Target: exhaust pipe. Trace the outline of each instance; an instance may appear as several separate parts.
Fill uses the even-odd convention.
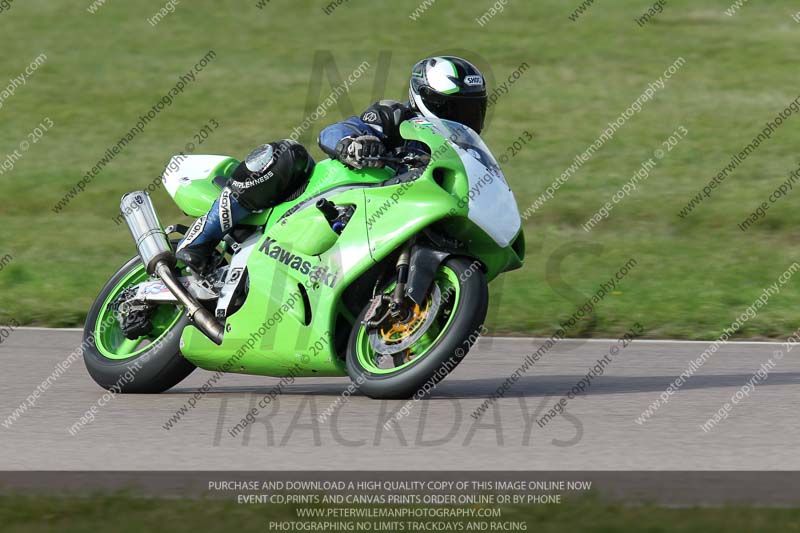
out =
[[[176,262],[175,255],[159,220],[149,195],[143,191],[136,191],[123,196],[121,200],[120,209],[135,242],[139,254],[146,268],[149,275],[156,275],[155,268],[158,263],[164,261],[170,266],[175,266]]]
[[[148,274],[158,276],[169,290],[184,307],[189,318],[207,337],[218,345],[222,344],[224,332],[223,327],[206,308],[201,305],[192,295],[188,293],[178,280],[173,270],[176,264],[176,258],[148,194],[142,190],[123,195],[120,206],[121,212],[127,224],[143,263],[146,267]]]
[[[177,279],[171,266],[166,261],[159,261],[156,265],[156,273],[167,287],[185,308],[189,318],[207,337],[218,345],[222,344],[224,331],[222,326],[207,309],[197,302],[198,301],[187,292]]]

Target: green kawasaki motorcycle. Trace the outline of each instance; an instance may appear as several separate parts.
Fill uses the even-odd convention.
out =
[[[430,154],[397,154],[383,159],[391,168],[353,170],[332,159],[318,162],[303,195],[251,216],[235,227],[216,250],[210,274],[198,275],[176,261],[170,235],[186,234],[186,226],[163,227],[145,190],[124,195],[120,208],[138,249],[138,255],[123,266],[103,288],[88,315],[84,332],[84,357],[89,373],[100,386],[120,392],[153,393],[169,390],[197,367],[215,371],[275,376],[349,376],[363,393],[374,398],[407,398],[443,379],[463,358],[482,330],[488,303],[487,283],[502,273],[523,266],[524,240],[517,203],[493,155],[475,131],[455,122],[417,118],[401,124],[402,137],[428,146]],[[239,161],[230,157],[206,155],[174,156],[163,175],[164,186],[184,214],[196,217],[206,214]]]

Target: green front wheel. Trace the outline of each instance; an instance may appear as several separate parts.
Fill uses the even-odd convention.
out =
[[[405,399],[416,395],[424,396],[463,359],[476,339],[480,336],[488,305],[487,283],[479,264],[465,258],[451,257],[439,267],[426,301],[414,307],[406,317],[396,323],[383,323],[376,328],[368,328],[363,322],[370,305],[365,306],[357,319],[349,339],[346,359],[348,375],[362,393],[377,399]],[[390,294],[394,287],[393,283],[382,290]]]

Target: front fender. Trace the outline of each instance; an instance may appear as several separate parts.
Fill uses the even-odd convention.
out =
[[[427,297],[429,289],[439,267],[445,259],[453,254],[449,252],[438,250],[426,244],[416,243],[412,250],[410,260],[410,269],[406,289],[406,295],[415,303],[422,305]]]

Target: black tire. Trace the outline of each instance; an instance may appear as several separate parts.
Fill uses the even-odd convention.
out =
[[[105,300],[121,280],[135,268],[141,265],[141,260],[137,256],[127,263],[106,283],[89,311],[83,332],[84,360],[87,370],[96,383],[105,389],[125,393],[159,393],[171,388],[180,382],[196,368],[180,354],[180,339],[182,331],[189,322],[185,315],[181,317],[171,330],[171,335],[153,344],[153,348],[130,358],[117,360],[104,357],[96,347],[94,341],[94,329]]]
[[[406,399],[416,395],[421,397],[427,394],[434,384],[441,380],[461,362],[482,330],[488,306],[488,289],[485,277],[469,259],[453,257],[446,260],[444,264],[449,267],[458,275],[462,302],[455,308],[452,320],[441,336],[419,360],[402,369],[388,375],[373,373],[363,367],[359,361],[356,352],[358,332],[369,305],[366,305],[358,317],[350,335],[347,348],[346,361],[347,372],[351,379],[365,395],[375,399]],[[472,273],[467,276],[463,275],[468,271]],[[442,367],[447,372],[439,372]]]

